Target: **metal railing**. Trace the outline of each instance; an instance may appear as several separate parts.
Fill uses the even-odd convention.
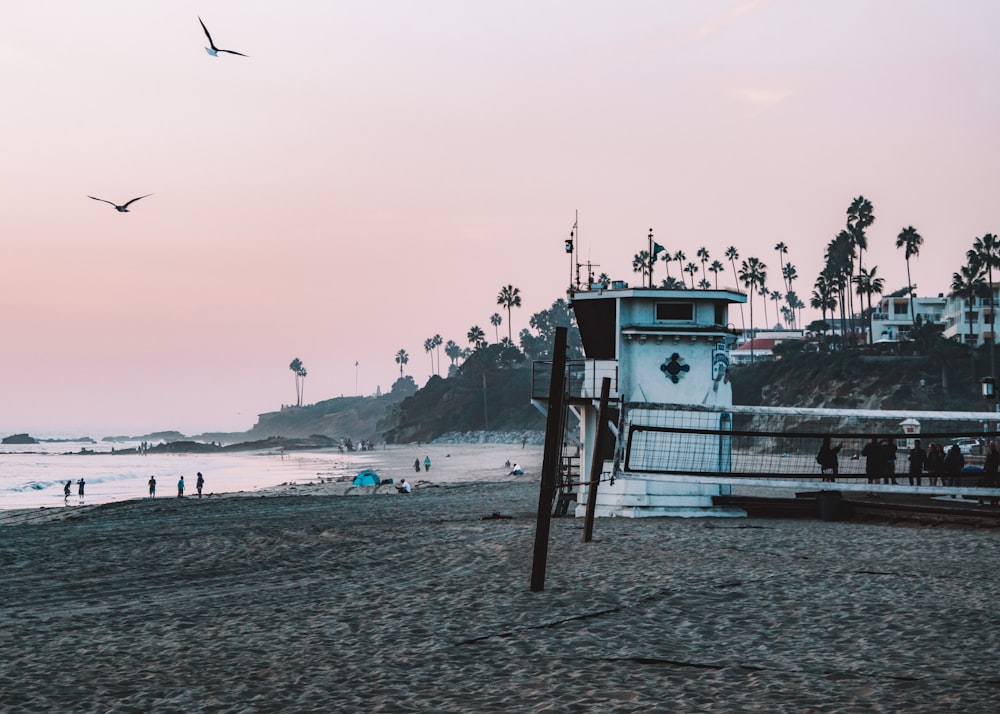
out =
[[[611,378],[611,395],[618,394],[618,365],[616,360],[566,360],[566,385],[567,397],[571,399],[600,399],[601,384],[604,377]],[[548,400],[551,382],[552,361],[540,360],[532,362],[531,400]]]

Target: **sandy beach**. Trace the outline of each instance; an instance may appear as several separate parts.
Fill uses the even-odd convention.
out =
[[[542,447],[436,446],[413,448],[433,460],[411,495],[353,490],[341,483],[296,484],[240,498],[134,500],[80,508],[4,512],[0,521],[0,650],[0,710],[7,712],[515,712],[776,712],[995,712],[1000,705],[999,535],[993,531],[796,520],[724,519],[600,519],[592,543],[582,543],[582,518],[553,520],[545,592],[529,592]],[[506,477],[502,461],[523,456],[524,477]]]

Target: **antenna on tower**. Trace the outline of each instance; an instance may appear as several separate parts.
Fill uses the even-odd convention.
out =
[[[565,251],[570,257],[569,293],[573,293],[574,289],[579,290],[579,265],[576,263],[576,280],[574,284],[575,246],[575,242],[578,237],[578,211],[575,211],[575,218],[573,226],[570,232],[570,237],[565,240]]]

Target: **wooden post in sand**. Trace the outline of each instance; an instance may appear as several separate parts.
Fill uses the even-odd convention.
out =
[[[596,508],[597,492],[604,461],[602,456],[604,448],[604,433],[606,428],[608,405],[610,394],[610,377],[603,377],[597,420],[597,426],[592,454],[584,528],[583,542],[591,542]]]
[[[567,334],[567,327],[556,327],[553,349],[551,378],[547,408],[546,433],[542,467],[530,588],[530,592],[539,592],[544,589],[544,585],[552,505],[555,492],[556,473],[561,452],[562,430]]]

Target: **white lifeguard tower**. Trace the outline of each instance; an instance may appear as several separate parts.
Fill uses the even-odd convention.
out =
[[[580,419],[581,464],[576,516],[586,515],[587,483],[595,458],[601,461],[602,478],[597,490],[596,515],[634,517],[663,516],[745,516],[743,510],[715,507],[711,497],[728,493],[728,485],[675,478],[682,471],[728,473],[731,456],[731,437],[723,433],[731,428],[732,389],[728,379],[729,351],[739,334],[729,321],[729,305],[747,301],[744,294],[728,290],[688,290],[616,287],[575,292],[571,299],[587,359],[569,364],[569,404]],[[602,378],[611,376],[611,433],[605,436],[603,454],[594,453],[598,424],[598,405]]]

